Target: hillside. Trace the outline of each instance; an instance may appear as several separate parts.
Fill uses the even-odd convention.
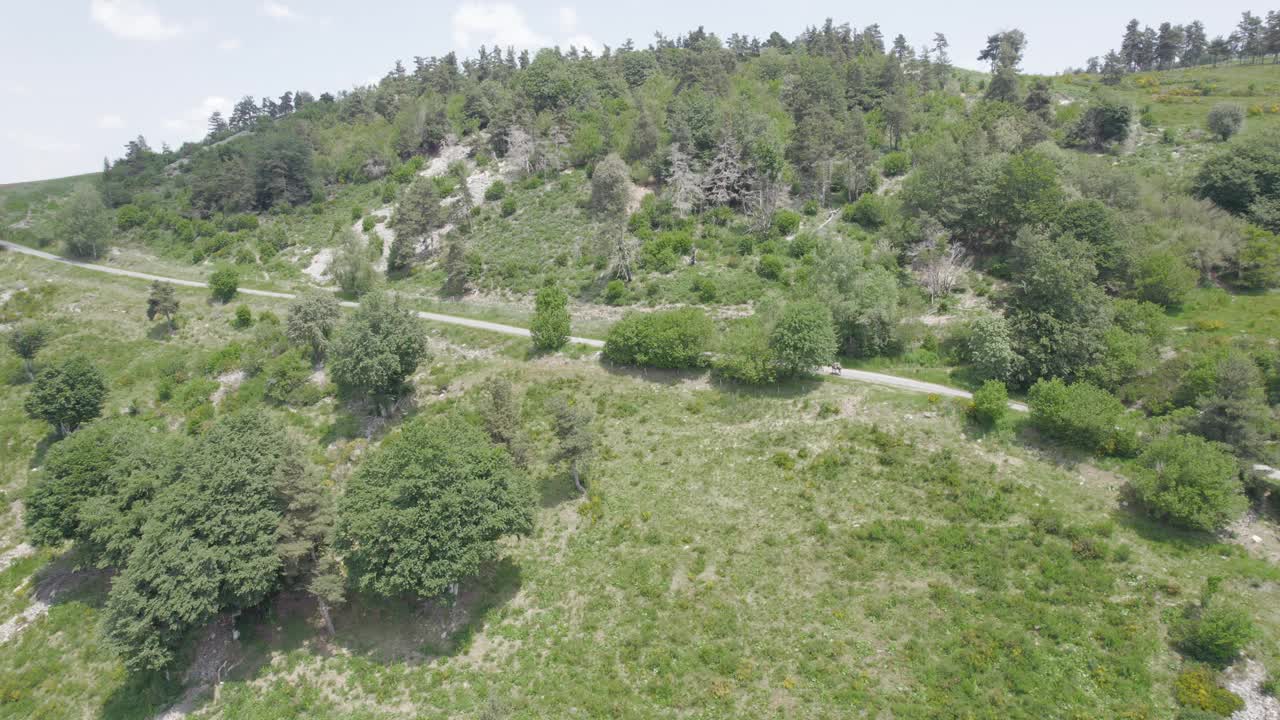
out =
[[[1123,74],[1022,75],[1023,33],[1002,30],[980,49],[988,74],[951,68],[945,35],[925,49],[829,21],[794,38],[721,38],[704,30],[593,55],[576,49],[421,58],[353,91],[244,99],[199,142],[157,151],[139,137],[100,174],[0,187],[0,239],[71,258],[70,263],[0,248],[0,469],[8,512],[0,524],[0,718],[559,718],[563,717],[1260,718],[1280,712],[1278,480],[1280,333],[1280,64],[1235,62]],[[942,384],[915,392],[851,381],[841,366]],[[530,329],[496,333],[467,318]]]

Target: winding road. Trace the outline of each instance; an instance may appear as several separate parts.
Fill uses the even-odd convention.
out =
[[[148,281],[160,281],[183,287],[208,288],[207,283],[161,276],[75,260],[0,239],[0,248],[57,263],[117,276]],[[887,374],[853,369],[841,369],[837,376],[853,381],[878,385],[912,392],[964,399],[972,398],[971,392],[951,387]],[[417,316],[427,321],[460,326],[517,336],[527,337],[531,334],[527,328],[445,314],[418,311]],[[246,295],[289,300],[297,296],[290,293],[254,289],[241,287],[237,291]],[[604,342],[598,339],[570,336],[570,342],[594,348],[603,348]],[[1029,410],[1023,402],[1009,401],[1009,408],[1023,412]],[[344,300],[340,305],[357,308],[358,303]]]

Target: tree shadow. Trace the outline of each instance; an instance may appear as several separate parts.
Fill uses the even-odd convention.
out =
[[[167,320],[153,324],[146,333],[147,338],[154,341],[165,341],[171,339],[176,333],[177,329],[170,326]]]
[[[28,464],[28,468],[35,468],[43,466],[45,459],[50,448],[62,438],[56,430],[50,430],[36,445],[31,458]]]
[[[559,506],[564,503],[582,497],[568,472],[551,472],[541,479],[538,486],[540,506],[545,509]]]
[[[638,367],[611,363],[601,358],[600,367],[610,374],[616,377],[624,377],[667,386],[676,386],[688,382],[700,380],[707,376],[709,371],[705,369],[667,369]]]
[[[753,398],[794,399],[804,397],[823,387],[824,380],[819,375],[806,375],[765,385],[749,385],[711,377],[709,385],[719,392],[739,397]]]
[[[1225,544],[1216,536],[1209,532],[1178,528],[1151,517],[1143,511],[1142,506],[1130,489],[1126,487],[1122,492],[1125,501],[1123,506],[1114,508],[1111,514],[1118,525],[1125,527],[1150,543],[1181,552],[1203,551],[1204,549]]]

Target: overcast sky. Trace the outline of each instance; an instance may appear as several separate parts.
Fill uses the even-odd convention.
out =
[[[1210,34],[1228,33],[1244,9],[1260,12],[1266,9],[1236,2],[1195,3],[1178,0],[1081,1],[1049,4],[1009,0],[867,3],[863,6],[831,0],[789,0],[782,2],[659,0],[619,3],[526,0],[425,2],[421,0],[222,0],[208,4],[167,0],[6,0],[0,8],[0,99],[0,183],[62,176],[100,169],[103,156],[118,157],[126,141],[142,133],[154,147],[201,138],[208,115],[246,94],[278,96],[286,90],[333,91],[376,80],[399,58],[438,55],[454,49],[471,56],[481,44],[523,47],[618,44],[629,37],[646,47],[657,30],[671,37],[701,25],[725,38],[733,32],[764,37],[775,29],[789,38],[829,17],[859,27],[878,21],[888,39],[902,32],[915,47],[928,42],[936,31],[948,35],[955,63],[971,67],[987,33],[1016,26],[1030,38],[1024,67],[1031,72],[1054,72],[1116,46],[1126,20],[1135,16],[1145,23],[1205,21]]]

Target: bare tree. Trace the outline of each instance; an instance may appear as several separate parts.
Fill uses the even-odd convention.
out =
[[[533,139],[526,130],[513,123],[508,129],[506,158],[509,166],[515,170],[518,175],[523,176],[528,174],[532,171],[535,146]]]
[[[725,139],[721,142],[716,155],[707,171],[705,191],[706,200],[713,205],[728,205],[740,199],[743,171],[739,148],[736,140],[731,132],[725,132]]]
[[[701,206],[703,200],[702,177],[690,169],[688,157],[682,152],[678,143],[672,143],[669,152],[669,169],[667,181],[669,192],[673,205],[681,215],[685,215]]]
[[[562,396],[554,399],[552,409],[554,417],[556,434],[560,445],[556,459],[566,461],[575,484],[580,493],[586,491],[583,477],[594,451],[595,440],[592,425],[594,415],[590,408],[583,405],[571,405]]]
[[[916,264],[921,283],[930,296],[931,302],[935,302],[939,297],[947,295],[959,285],[971,263],[963,246],[959,244],[948,244],[944,240],[918,256]]]
[[[639,241],[629,234],[624,228],[618,227],[606,232],[602,235],[607,243],[606,249],[609,259],[610,272],[615,276],[629,282],[633,279],[635,266],[639,248]]]

